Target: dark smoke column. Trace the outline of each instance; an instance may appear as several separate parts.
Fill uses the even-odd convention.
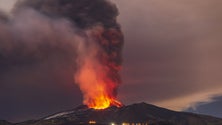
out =
[[[73,27],[78,28],[78,34],[85,40],[80,42],[77,48],[76,53],[77,54],[76,61],[77,70],[74,77],[76,82],[79,86],[83,93],[84,97],[84,104],[85,104],[92,108],[99,109],[107,108],[111,105],[121,106],[121,104],[116,100],[118,87],[121,82],[119,71],[121,70],[122,57],[123,37],[120,27],[116,19],[118,15],[118,10],[114,4],[107,0],[20,0],[17,4],[15,10],[17,11],[29,8],[34,9],[47,16],[54,19],[63,18],[70,20],[73,24]]]

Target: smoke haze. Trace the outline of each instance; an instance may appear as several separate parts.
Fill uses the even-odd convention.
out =
[[[134,1],[124,0],[114,0],[118,7],[120,12],[118,20],[122,25],[122,29],[124,33],[126,43],[124,46],[124,59],[123,80],[125,84],[121,85],[120,92],[121,99],[125,103],[144,101],[176,110],[183,110],[189,107],[194,107],[198,106],[199,102],[205,102],[209,103],[213,101],[212,97],[222,95],[221,86],[221,77],[222,69],[221,65],[222,61],[221,54],[222,43],[221,45],[222,18],[219,13],[222,11],[220,5],[222,1],[198,0],[174,0],[170,1],[154,0],[138,0]]]
[[[124,58],[122,77],[124,84],[121,84],[118,96],[125,105],[143,101],[176,110],[183,110],[189,107],[189,111],[193,111],[222,117],[221,110],[221,81],[222,68],[221,49],[222,51],[221,38],[222,26],[221,7],[222,1],[206,0],[172,0],[168,1],[164,0],[112,0],[117,6],[119,10],[118,22],[120,22],[124,35],[126,41],[123,52]],[[37,118],[68,109],[80,104],[83,98],[77,85],[73,83],[73,74],[77,69],[73,59],[76,55],[74,49],[65,45],[66,49],[62,47],[53,45],[50,49],[41,47],[31,54],[24,53],[25,55],[21,54],[24,47],[17,48],[15,52],[10,49],[5,49],[3,53],[11,55],[3,57],[1,52],[0,61],[0,101],[0,119],[6,119],[16,121]],[[49,1],[47,6],[40,3],[36,5],[29,5],[36,7],[31,7],[30,11],[42,17],[55,23],[59,23],[67,26],[72,25],[74,34],[78,38],[76,31],[82,31],[90,26],[96,31],[104,29],[104,24],[103,26],[99,23],[99,27],[95,27],[95,22],[103,22],[102,16],[108,18],[107,15],[100,16],[95,13],[103,13],[103,11],[95,12],[101,9],[97,6],[93,14],[99,16],[94,19],[89,19],[94,17],[86,14],[78,14],[74,11],[70,11],[65,17],[59,12],[65,12],[67,7],[64,7],[59,10],[51,7],[50,11],[48,10],[49,4],[54,4],[58,7],[59,3]],[[15,0],[0,0],[0,6],[8,12],[10,7]],[[90,18],[83,18],[84,24],[74,18],[76,23],[74,25],[71,17],[69,17],[71,12],[79,18],[85,15]],[[2,12],[0,15],[2,26],[8,18],[8,14]],[[17,7],[22,8],[28,4],[34,4],[34,0],[30,0]],[[115,8],[115,11],[111,11],[114,15],[118,14]],[[112,21],[110,22],[106,25],[107,28]],[[77,1],[82,3],[83,0]],[[30,37],[36,38],[34,35]]]
[[[36,0],[32,1],[28,0],[19,0],[15,5],[10,16],[3,12],[0,13],[0,60],[1,60],[0,64],[2,68],[1,73],[2,74],[1,81],[5,84],[6,88],[10,86],[17,88],[17,86],[22,86],[29,83],[34,84],[38,81],[40,81],[39,86],[46,86],[45,90],[40,90],[36,97],[44,96],[48,88],[52,87],[52,92],[56,89],[53,83],[45,83],[49,82],[43,78],[29,78],[32,77],[39,76],[41,71],[46,76],[53,78],[57,76],[68,78],[68,82],[72,84],[74,80],[82,91],[85,105],[95,104],[97,94],[104,96],[105,100],[109,98],[114,101],[117,97],[117,90],[121,81],[119,73],[122,61],[121,52],[123,44],[123,36],[121,32],[120,27],[116,20],[118,13],[116,6],[108,1],[104,0],[80,0]],[[100,79],[99,82],[86,81],[82,81],[82,73],[85,68],[88,69],[88,65],[83,65],[88,63],[96,75],[95,80]],[[20,96],[29,91],[25,86],[24,90],[17,93]],[[24,97],[25,102],[36,102],[25,96]],[[18,112],[19,106],[12,106],[17,108],[13,108],[11,112]],[[70,80],[70,74],[67,73],[71,73],[75,78],[72,82]],[[29,72],[32,66],[39,68]],[[8,80],[5,76],[11,76],[13,80]],[[71,107],[81,103],[75,102],[77,99],[73,98],[75,104]],[[2,118],[8,119],[7,112]],[[38,85],[32,85],[38,91]],[[3,101],[7,101],[5,96],[3,94]],[[20,107],[21,110],[25,110],[24,107]],[[18,77],[14,79],[13,74]],[[69,84],[64,84],[67,86],[72,86]],[[94,89],[97,85],[99,89]],[[38,80],[33,82],[29,80]],[[58,82],[54,84],[58,86]],[[78,97],[82,97],[77,93]],[[67,80],[59,82],[66,82]],[[14,70],[20,70],[17,72]],[[91,93],[97,93],[96,95]],[[52,71],[54,68],[55,72]],[[57,107],[58,109],[62,107]]]

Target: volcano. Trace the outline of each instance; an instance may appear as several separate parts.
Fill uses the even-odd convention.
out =
[[[204,115],[196,114],[185,112],[178,112],[159,107],[150,104],[142,103],[138,103],[130,105],[120,107],[112,106],[102,110],[98,110],[90,108],[84,105],[79,106],[72,110],[58,113],[45,117],[41,119],[37,120],[26,121],[21,123],[11,124],[5,121],[0,122],[0,125],[90,125],[88,124],[95,125],[222,125],[222,119]]]

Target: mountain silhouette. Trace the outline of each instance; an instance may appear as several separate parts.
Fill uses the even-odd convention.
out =
[[[210,116],[191,113],[185,112],[180,112],[174,111],[159,107],[150,104],[142,103],[136,103],[138,104],[134,104],[117,108],[119,107],[112,106],[106,109],[102,110],[100,110],[90,109],[83,105],[79,106],[72,110],[58,113],[48,116],[38,120],[25,121],[25,122],[13,124],[6,121],[0,121],[0,125],[86,125],[90,124],[99,125],[222,125],[222,119]]]

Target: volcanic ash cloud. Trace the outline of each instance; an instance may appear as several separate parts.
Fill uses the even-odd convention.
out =
[[[48,56],[53,52],[49,50],[61,50],[65,54],[72,55],[74,65],[76,70],[74,76],[75,83],[78,84],[83,94],[84,99],[83,103],[87,105],[91,108],[100,109],[106,108],[112,105],[121,106],[121,103],[117,101],[117,89],[121,82],[120,74],[122,59],[123,35],[120,27],[116,19],[118,12],[116,6],[107,0],[18,0],[10,17],[7,17],[2,14],[0,24],[2,28],[1,32],[7,35],[1,35],[0,39],[4,46],[0,54],[5,56],[12,55],[16,52],[20,53],[19,57],[23,58],[28,57],[32,60],[36,60],[36,58],[43,57],[48,54]],[[44,51],[38,48],[45,48]],[[34,57],[30,55],[39,55]]]

